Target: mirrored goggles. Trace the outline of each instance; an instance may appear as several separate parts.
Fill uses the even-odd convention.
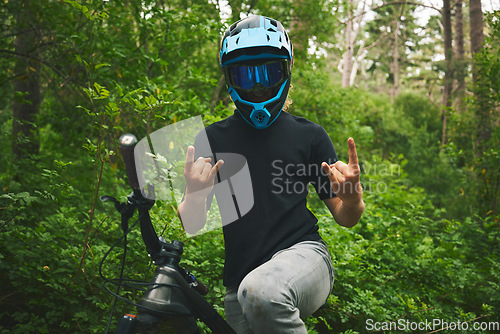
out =
[[[243,90],[250,90],[258,84],[263,87],[268,88],[272,88],[284,82],[289,76],[289,69],[288,60],[282,59],[277,61],[267,62],[262,64],[250,65],[230,65],[225,68],[226,75],[229,85],[235,88]]]

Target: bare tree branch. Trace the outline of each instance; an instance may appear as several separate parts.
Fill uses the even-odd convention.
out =
[[[4,49],[0,49],[0,53],[4,53],[16,56],[17,57],[26,58],[37,61],[46,66],[52,69],[54,72],[64,78],[64,74],[62,73],[56,68],[51,64],[39,58],[32,56],[28,54],[24,54],[14,51]]]
[[[442,9],[431,5],[427,5],[419,3],[402,1],[392,1],[394,2],[390,2],[382,4],[382,5],[371,8],[364,10],[359,13],[348,19],[353,19],[360,16],[362,17],[367,13],[371,11],[375,11],[382,8],[389,6],[396,5],[410,5],[420,7],[429,8],[437,11],[441,16],[442,12]],[[342,22],[340,23],[346,25],[346,21]]]

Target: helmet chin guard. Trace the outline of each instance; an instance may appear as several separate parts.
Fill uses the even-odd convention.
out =
[[[221,44],[220,55],[220,63],[225,75],[228,91],[239,113],[248,124],[257,129],[265,129],[275,122],[281,113],[288,95],[294,58],[292,44],[285,30],[279,21],[263,16],[250,16],[231,25],[225,34]],[[272,92],[268,100],[255,102],[247,94],[258,85],[264,86]]]
[[[281,86],[277,94],[272,98],[266,101],[258,103],[247,101],[242,98],[235,88],[229,86],[228,89],[229,93],[235,104],[239,113],[246,122],[257,129],[262,130],[267,128],[274,123],[281,113],[288,94],[290,83],[290,79],[287,79]]]

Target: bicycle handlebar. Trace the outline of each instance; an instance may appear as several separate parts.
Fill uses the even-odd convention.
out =
[[[135,161],[134,150],[135,146],[138,142],[136,137],[132,134],[125,133],[119,139],[119,144],[126,170],[129,184],[133,190],[137,200],[145,199],[141,196],[139,196],[140,190]],[[141,233],[147,249],[150,255],[161,253],[162,248],[155,230],[151,223],[148,211],[150,207],[146,205],[146,208],[139,207],[140,218],[141,222]],[[189,275],[190,284],[192,288],[202,295],[206,295],[208,292],[208,287],[201,282],[195,277],[186,271],[186,279]]]
[[[180,288],[184,293],[183,297],[175,297],[182,300],[185,296],[189,311],[193,310],[195,314],[189,314],[188,324],[197,327],[194,316],[202,321],[215,333],[234,334],[234,330],[204,298],[200,296],[208,293],[208,288],[195,277],[179,265],[184,246],[182,242],[178,241],[167,242],[157,235],[150,218],[149,211],[154,204],[154,200],[146,199],[142,194],[139,184],[134,155],[134,150],[137,140],[133,134],[124,134],[119,139],[120,150],[122,154],[126,169],[129,184],[134,192],[128,196],[128,202],[120,204],[115,198],[103,196],[104,200],[114,200],[116,209],[122,214],[122,226],[124,220],[128,221],[136,208],[138,212],[142,238],[149,254],[157,266],[155,273],[154,284],[147,291],[137,306],[145,312],[139,314],[142,320],[129,321],[134,317],[125,316],[119,321],[117,333],[125,332],[130,333],[135,329],[131,328],[138,322],[149,325],[149,317],[156,321],[160,319],[157,313],[171,314],[170,308],[174,307],[177,315],[179,305],[184,305],[173,302],[170,289],[174,287]],[[163,279],[170,278],[178,283],[171,284]],[[120,275],[120,285],[122,280]]]
[[[149,210],[155,201],[148,200],[144,198],[141,192],[137,175],[134,153],[134,149],[137,142],[136,136],[127,133],[122,135],[119,139],[119,144],[126,170],[129,184],[133,190],[133,194],[129,197],[129,201],[134,201],[138,208],[141,232],[147,250],[150,255],[156,254],[161,251],[161,245],[158,239],[158,236],[151,223],[149,215]]]
[[[137,175],[134,154],[134,149],[137,142],[137,138],[132,134],[127,134],[122,135],[119,139],[119,143],[121,151],[125,165],[128,179],[128,183],[133,190],[139,190],[139,183]]]

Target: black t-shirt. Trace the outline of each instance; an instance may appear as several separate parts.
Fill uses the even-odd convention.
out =
[[[316,218],[306,206],[309,182],[315,187],[321,200],[334,197],[328,178],[322,170],[321,162],[333,163],[338,160],[334,147],[326,131],[320,126],[303,118],[283,112],[271,126],[263,131],[250,127],[236,110],[234,115],[205,128],[212,153],[239,153],[247,159],[253,193],[254,204],[250,211],[235,221],[223,227],[225,243],[225,259],[224,286],[236,287],[250,271],[267,261],[278,251],[289,247],[301,241],[320,240]],[[197,154],[204,152],[197,148]]]

